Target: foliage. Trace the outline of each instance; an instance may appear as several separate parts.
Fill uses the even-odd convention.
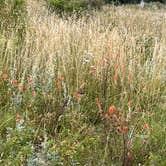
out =
[[[91,1],[83,0],[73,0],[75,1],[71,0],[47,0],[48,6],[55,11],[60,12],[58,13],[65,12],[70,13],[74,12],[78,12],[82,11],[86,9],[93,8],[100,8],[103,3],[102,4],[102,0],[89,0]]]
[[[98,9],[102,7],[104,3],[105,4],[109,3],[114,4],[122,4],[135,3],[133,4],[139,3],[142,1],[140,0],[46,0],[49,8],[50,8],[55,11],[59,13],[65,12],[69,13],[78,12],[88,9],[98,8]],[[144,2],[159,2],[163,3],[166,1],[162,0],[144,0]]]
[[[142,1],[140,0],[103,0],[107,3],[119,3],[123,4],[130,3],[139,3]],[[147,3],[152,2],[158,2],[163,3],[166,1],[162,0],[144,0],[144,2],[149,2]]]

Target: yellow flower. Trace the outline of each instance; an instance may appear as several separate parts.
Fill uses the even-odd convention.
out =
[[[67,150],[65,154],[66,155],[70,156],[72,153],[72,151],[71,150]]]
[[[65,140],[61,142],[61,144],[62,146],[66,144],[68,142]]]
[[[88,141],[92,142],[96,139],[92,137],[88,139],[90,140]]]
[[[56,145],[53,145],[49,150],[51,151],[55,151],[56,147]]]

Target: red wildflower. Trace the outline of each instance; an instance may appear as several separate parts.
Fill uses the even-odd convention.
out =
[[[22,119],[20,114],[17,114],[16,119],[17,122],[20,122],[21,120]]]
[[[121,132],[122,134],[126,134],[127,130],[127,126],[124,126],[124,124],[121,128]]]
[[[114,76],[113,80],[114,78],[114,83],[117,84],[117,74],[115,72]]]
[[[120,65],[116,64],[115,69],[117,70],[119,66]]]
[[[79,103],[81,99],[81,95],[77,92],[74,92],[73,95],[77,100]]]
[[[127,155],[128,159],[131,159],[132,156],[130,151],[129,153],[128,151]]]
[[[100,66],[104,66],[104,58],[102,58],[99,62]]]
[[[29,84],[30,82],[30,85],[33,81],[32,77],[28,77],[27,79]]]
[[[99,104],[99,99],[97,97],[95,100],[96,102],[97,107]]]
[[[9,77],[8,76],[6,73],[3,73],[1,77],[5,80]]]
[[[62,82],[63,78],[60,76],[58,76],[57,79],[57,85],[59,90],[61,90],[62,86]]]
[[[116,109],[117,108],[113,105],[109,108],[109,112],[112,116],[113,115]]]
[[[99,110],[101,111],[101,107],[100,102],[98,98],[95,99],[96,103],[96,104]]]
[[[143,131],[144,131],[148,128],[148,124],[146,122],[143,126]]]
[[[127,141],[127,148],[130,148],[131,146],[131,141]]]
[[[108,113],[107,115],[106,113],[104,116],[104,119],[108,119],[109,117]]]
[[[12,83],[15,85],[17,85],[18,82],[15,78],[13,81],[12,79]]]
[[[57,79],[58,81],[62,81],[64,79],[60,76],[58,76]]]

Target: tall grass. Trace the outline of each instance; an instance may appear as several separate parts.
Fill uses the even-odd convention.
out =
[[[26,31],[23,46],[15,50],[15,39],[13,35],[16,32],[13,30],[10,36],[0,39],[0,65],[1,76],[0,85],[1,99],[0,103],[1,117],[1,141],[3,149],[1,151],[1,162],[7,164],[32,162],[29,155],[36,155],[30,146],[34,146],[37,151],[44,150],[39,153],[41,160],[43,154],[55,151],[52,163],[61,163],[68,165],[72,164],[105,165],[112,163],[121,164],[132,164],[157,162],[164,163],[164,156],[161,155],[164,148],[164,117],[165,103],[164,98],[166,94],[165,88],[166,40],[166,15],[165,11],[153,11],[127,7],[115,7],[113,6],[105,7],[100,11],[92,11],[91,15],[87,14],[79,19],[74,16],[66,18],[61,18],[48,12],[42,4],[41,7],[37,1],[27,1],[27,14]],[[153,129],[151,141],[145,147],[144,151],[141,151],[141,140],[142,139],[141,128],[135,138],[136,142],[131,150],[132,152],[132,161],[125,162],[121,159],[123,154],[122,139],[116,131],[110,134],[110,130],[103,117],[108,111],[111,105],[115,105],[118,110],[122,109],[124,116],[129,113],[138,109],[142,112],[139,114],[140,124],[148,123]],[[17,123],[15,120],[19,121],[21,115],[23,129],[17,131]],[[129,127],[132,133],[132,127],[138,122],[134,119]],[[43,142],[49,144],[48,146],[44,145],[43,149],[39,145]],[[14,150],[20,152],[18,155],[14,154]],[[10,134],[9,127],[14,131]],[[3,73],[7,74],[7,78],[4,77]],[[10,139],[5,139],[7,134]],[[12,82],[16,79],[17,83]]]

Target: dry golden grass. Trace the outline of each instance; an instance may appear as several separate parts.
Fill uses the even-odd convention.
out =
[[[165,56],[166,52],[166,12],[161,10],[153,11],[127,7],[116,7],[112,6],[108,7],[104,7],[102,11],[93,11],[91,17],[88,13],[84,16],[76,20],[74,16],[67,19],[60,18],[54,14],[49,14],[45,8],[41,8],[38,3],[33,2],[29,2],[28,11],[28,20],[25,41],[25,48],[23,58],[23,62],[24,69],[31,68],[34,74],[41,68],[47,71],[53,72],[54,61],[58,56],[61,60],[61,64],[58,73],[66,76],[66,82],[70,81],[73,65],[73,61],[75,61],[76,86],[78,88],[81,83],[85,81],[86,74],[84,72],[85,67],[84,63],[88,63],[88,66],[94,66],[99,74],[101,67],[98,62],[103,58],[108,55],[110,59],[111,67],[115,66],[116,56],[118,55],[118,62],[119,67],[118,72],[122,86],[124,85],[123,92],[128,91],[125,86],[127,77],[131,76],[133,80],[130,84],[130,89],[135,88],[141,92],[143,91],[156,96],[160,91],[161,87],[156,85],[161,83],[161,80],[165,80],[165,64],[166,60]]]

